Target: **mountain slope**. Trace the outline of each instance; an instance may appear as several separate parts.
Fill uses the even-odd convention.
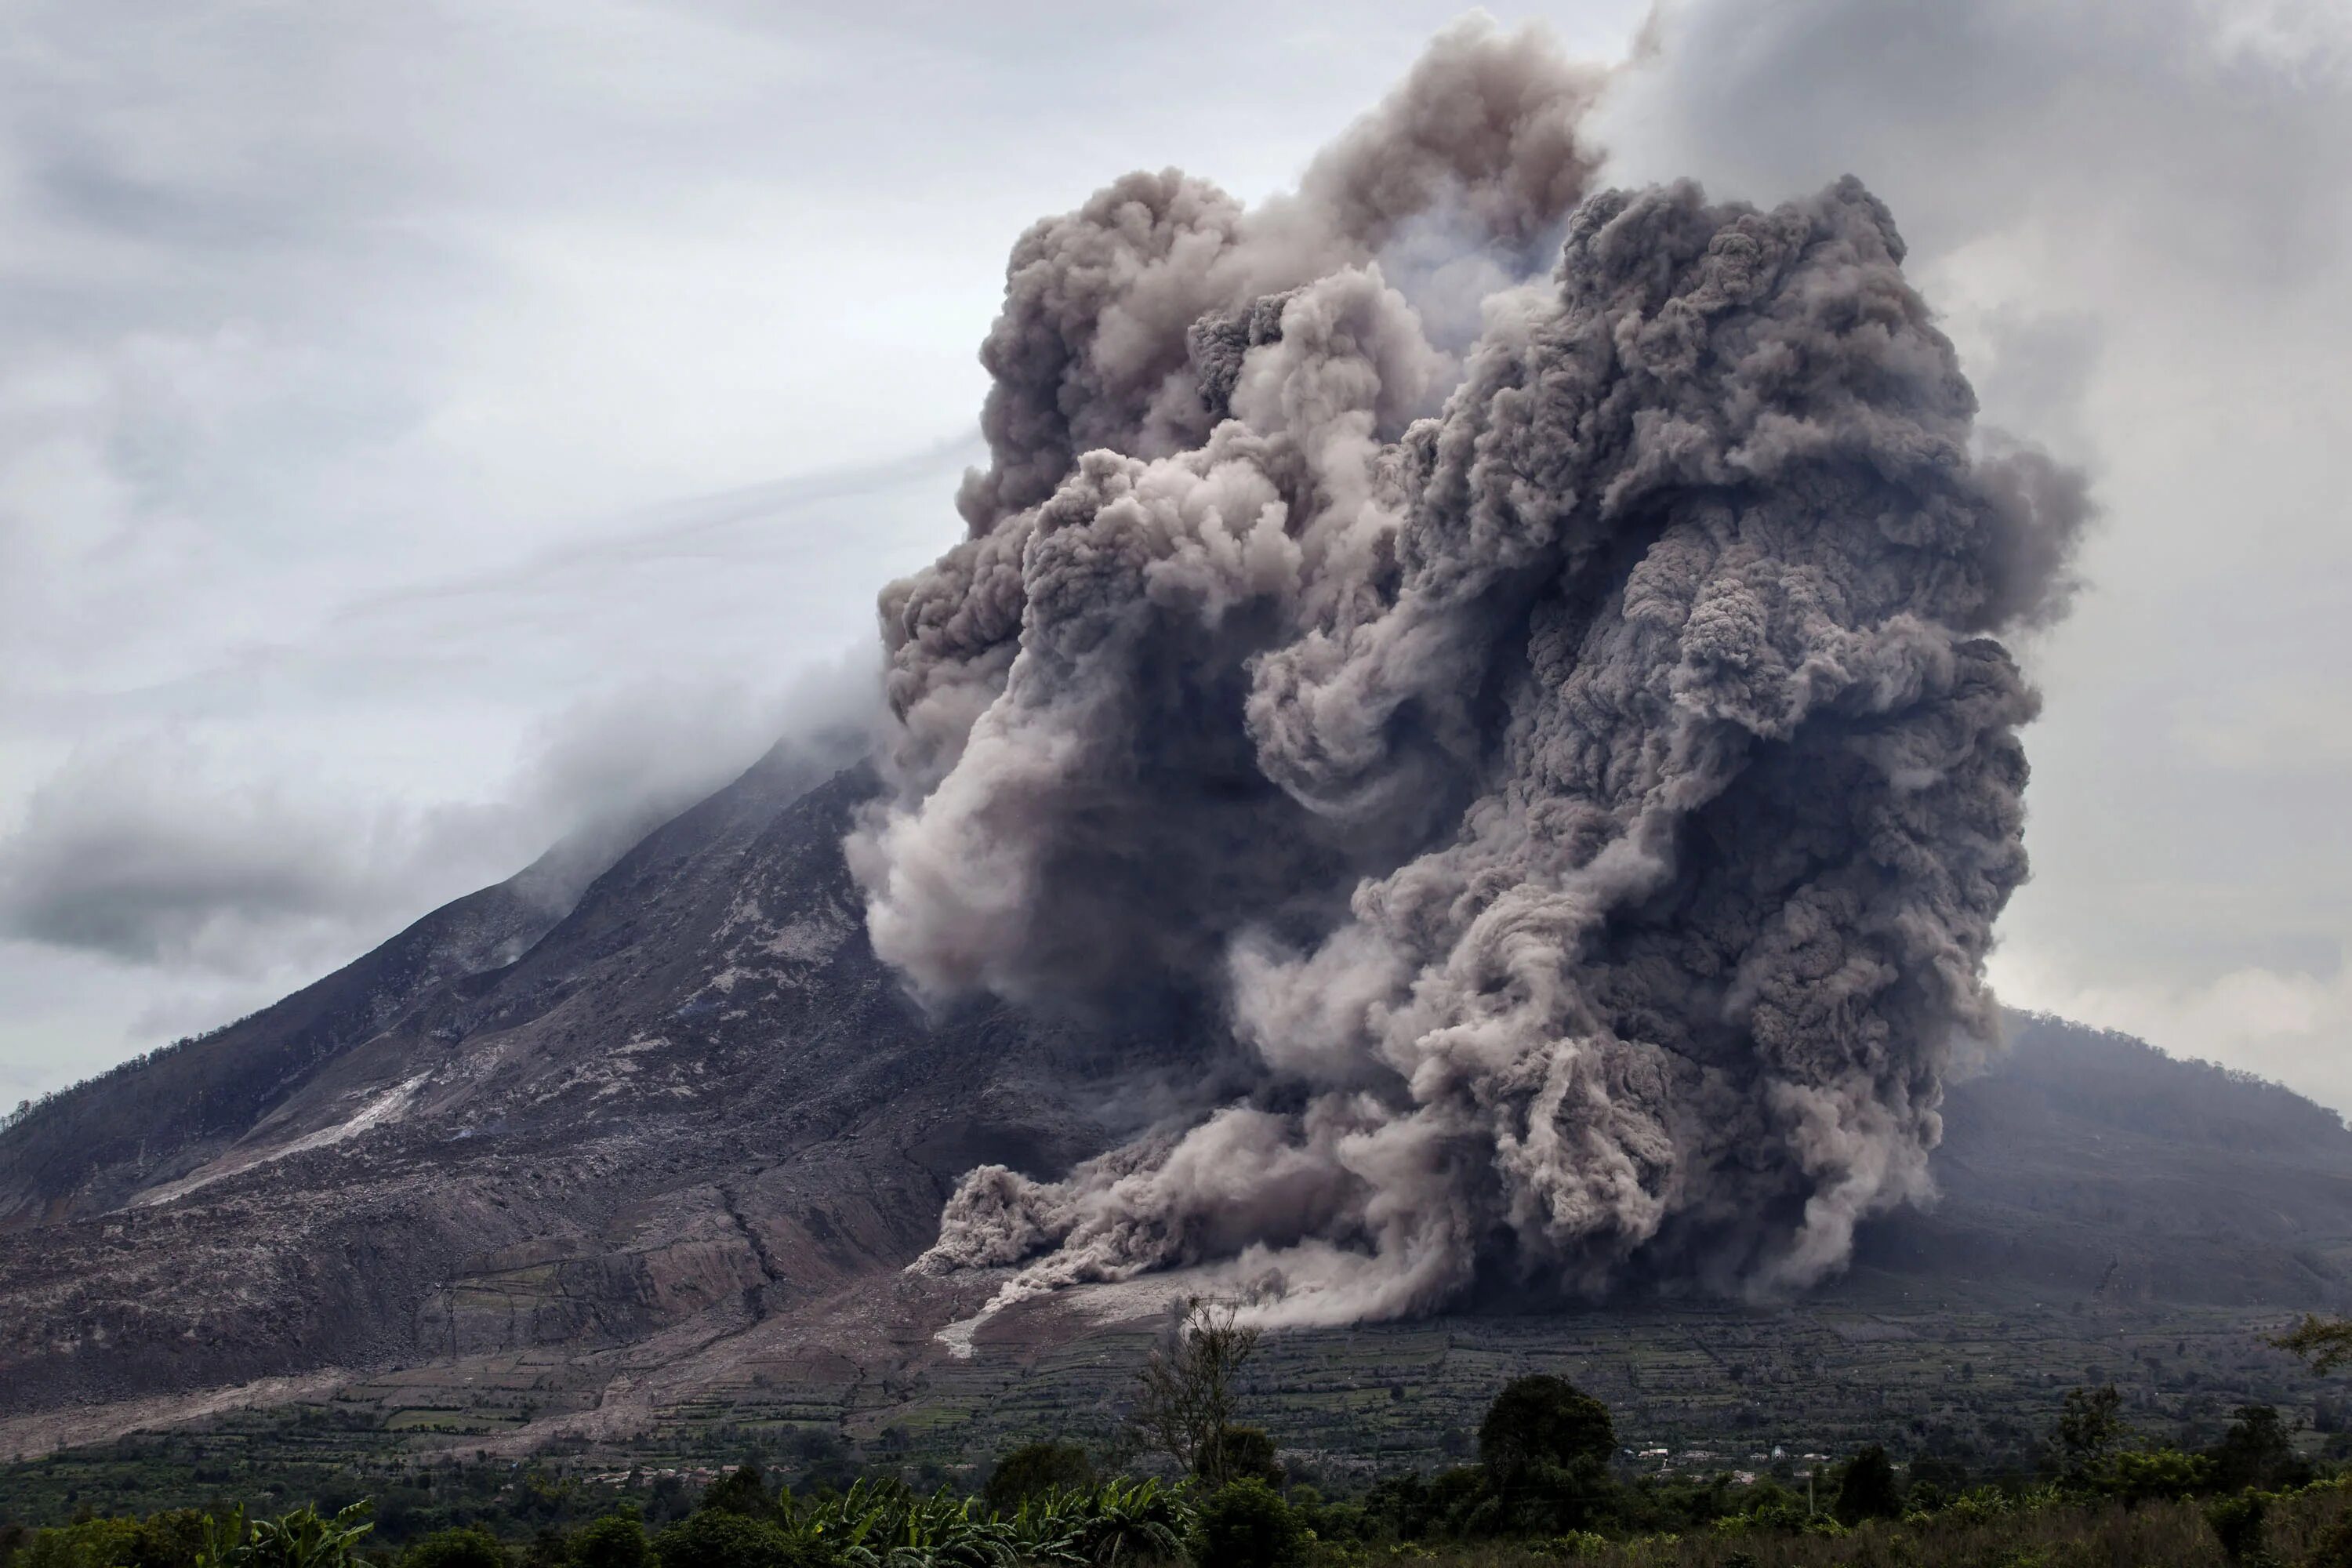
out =
[[[446,904],[332,974],[247,1017],[50,1097],[0,1137],[0,1228],[106,1212],[142,1190],[186,1175],[241,1142],[266,1142],[272,1125],[337,1053],[377,1037],[427,1004],[449,1002],[456,985],[509,965],[564,921],[583,896],[582,871],[614,870],[614,855],[591,843],[566,842],[508,880]],[[635,886],[677,869],[685,858],[725,854],[830,772],[818,758],[781,744],[731,784],[645,837],[625,855]]]
[[[2092,1031],[2049,1017],[2011,1015],[2009,1048],[1986,1076],[1954,1087],[1948,1099],[1945,1139],[1932,1163],[1943,1198],[1928,1210],[1880,1221],[1863,1235],[1860,1260],[1912,1273],[2003,1278],[2047,1289],[2096,1291],[2107,1299],[2305,1306],[2345,1302],[2352,1281],[2352,1136],[2336,1115],[2278,1086],[2199,1062],[2176,1061],[2131,1037]]]
[[[152,1182],[194,1169],[243,1136],[338,1050],[376,1034],[442,985],[509,959],[547,931],[562,914],[526,893],[522,876],[436,910],[361,959],[255,1015],[67,1091],[41,1104],[0,1139],[0,1228],[106,1211]]]
[[[527,918],[511,883],[444,909],[342,973],[202,1044],[83,1086],[0,1140],[0,1415],[210,1387],[268,1374],[542,1347],[573,1358],[611,1352],[681,1365],[728,1337],[849,1310],[898,1314],[897,1357],[935,1354],[928,1331],[969,1309],[970,1286],[897,1280],[895,1272],[933,1238],[940,1200],[960,1173],[985,1159],[1055,1172],[1168,1105],[1168,1088],[1120,1077],[1119,1062],[1166,1058],[1170,1041],[1135,1045],[1131,1029],[1043,1024],[993,1005],[926,1018],[871,952],[839,845],[871,779],[856,770],[811,785],[807,763],[782,752],[622,855],[562,915]],[[2288,1093],[2046,1019],[2021,1019],[2013,1053],[1950,1095],[1937,1206],[1871,1225],[1859,1258],[1864,1271],[1927,1279],[1991,1277],[2122,1300],[2325,1306],[2352,1298],[2352,1137],[2334,1116]]]
[[[70,1215],[0,1237],[0,1407],[233,1382],[280,1369],[521,1343],[605,1344],[700,1315],[734,1322],[903,1259],[926,1242],[948,1181],[978,1157],[1056,1164],[1088,1146],[1090,1122],[1048,1087],[1056,1038],[982,1010],[940,1029],[925,1023],[867,950],[838,846],[866,781],[849,773],[796,799],[757,771],[625,855],[520,960],[442,982],[387,1026],[354,1044],[316,1039],[299,1080],[264,1097],[241,1137],[209,1131],[131,1073],[73,1099],[76,1121],[111,1126],[123,1147],[176,1142],[169,1158],[114,1164],[104,1213],[89,1180],[58,1184],[51,1133],[36,1123],[8,1133],[9,1208]],[[305,1043],[267,1037],[257,1055],[272,1063]]]

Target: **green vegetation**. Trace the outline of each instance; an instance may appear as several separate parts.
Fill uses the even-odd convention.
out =
[[[2121,1450],[2102,1465],[2060,1479],[2011,1479],[1952,1493],[1901,1472],[1882,1449],[1865,1448],[1837,1469],[1829,1508],[1769,1479],[1662,1484],[1647,1478],[1585,1474],[1569,1489],[1549,1492],[1532,1479],[1580,1466],[1497,1448],[1497,1462],[1384,1479],[1358,1497],[1331,1500],[1309,1485],[1281,1489],[1253,1475],[1222,1484],[1120,1480],[1029,1493],[1008,1510],[945,1489],[924,1495],[896,1480],[867,1479],[799,1499],[746,1466],[715,1481],[688,1514],[650,1535],[634,1508],[620,1509],[569,1530],[461,1527],[426,1532],[396,1552],[370,1538],[363,1503],[328,1517],[309,1507],[247,1524],[240,1512],[163,1511],[142,1519],[98,1517],[1,1536],[10,1568],[1013,1568],[1093,1564],[1197,1564],[1201,1568],[1348,1568],[1410,1560],[1469,1568],[1523,1568],[1570,1560],[1639,1568],[1766,1568],[1769,1564],[1980,1564],[1997,1568],[2251,1564],[2352,1565],[2352,1478],[2315,1479],[2268,1489],[2217,1490],[2231,1444],[2201,1455]],[[2233,1430],[2235,1446],[2262,1447],[2267,1421],[2253,1412]]]
[[[1234,1420],[1240,1374],[1258,1346],[1258,1331],[1237,1323],[1237,1307],[1193,1299],[1173,1314],[1160,1342],[1151,1349],[1139,1373],[1130,1426],[1136,1436],[1166,1457],[1177,1469],[1197,1474],[1213,1487],[1272,1463],[1270,1440],[1264,1454],[1247,1439],[1237,1442]]]
[[[1286,1482],[1357,1494],[1380,1474],[1435,1470],[1473,1458],[1484,1411],[1503,1384],[1526,1373],[1562,1374],[1609,1407],[1621,1446],[1654,1455],[1640,1468],[1682,1477],[1745,1468],[1782,1479],[1877,1442],[1915,1479],[2036,1473],[2063,1391],[2115,1384],[2134,1443],[2210,1447],[2245,1405],[2274,1405],[2303,1427],[2295,1441],[2311,1458],[2352,1458],[2352,1380],[2324,1380],[2265,1341],[2287,1321],[2277,1310],[2038,1298],[2035,1289],[1999,1279],[1930,1292],[1863,1271],[1836,1300],[1792,1312],[1726,1302],[1678,1301],[1598,1312],[1479,1316],[1269,1334],[1240,1372],[1236,1419],[1266,1431],[1279,1448]],[[557,1348],[507,1350],[379,1370],[326,1392],[46,1454],[0,1447],[0,1518],[55,1523],[85,1510],[130,1516],[245,1500],[264,1510],[374,1499],[378,1538],[400,1544],[428,1530],[520,1517],[538,1527],[575,1527],[627,1500],[655,1530],[688,1511],[704,1484],[750,1456],[801,1490],[890,1472],[923,1490],[984,1482],[990,1458],[1045,1437],[1081,1443],[1108,1471],[1137,1468],[1114,1431],[1159,1324],[1090,1324],[1073,1338],[866,1375],[813,1360],[748,1361],[732,1382],[655,1408],[647,1423],[590,1436],[530,1431],[610,1398],[611,1367]]]
[[[1884,1444],[1864,1444],[1833,1468],[1671,1477],[1637,1468],[1604,1404],[1558,1374],[1524,1374],[1503,1383],[1478,1425],[1475,1462],[1388,1472],[1345,1491],[1287,1476],[1264,1430],[1243,1425],[1238,1372],[1254,1348],[1225,1313],[1191,1303],[1145,1360],[1131,1425],[1111,1446],[1128,1458],[1153,1446],[1190,1460],[1178,1479],[1099,1479],[1096,1455],[1069,1440],[1025,1444],[1003,1455],[974,1493],[950,1484],[924,1489],[887,1470],[783,1485],[756,1460],[715,1474],[692,1496],[671,1477],[630,1477],[597,1496],[535,1467],[482,1465],[451,1473],[482,1506],[464,1521],[411,1500],[382,1521],[368,1500],[252,1519],[239,1507],[159,1510],[142,1518],[85,1510],[66,1523],[0,1526],[0,1568],[1358,1568],[1409,1561],[1466,1568],[1516,1568],[1572,1561],[1639,1568],[2090,1568],[2098,1563],[2161,1568],[2352,1568],[2352,1474],[2321,1474],[2273,1406],[2244,1405],[2214,1441],[2196,1450],[2136,1443],[2112,1385],[2076,1387],[2060,1398],[2033,1465],[1978,1476],[1927,1454],[1900,1464]]]
[[[1216,1563],[1222,1568],[1292,1568],[1305,1561],[1313,1535],[1292,1507],[1263,1479],[1253,1476],[1232,1480],[1207,1496],[1199,1509],[1194,1533],[1197,1555],[1202,1563]]]
[[[983,1500],[994,1512],[1009,1513],[1034,1498],[1043,1498],[1058,1491],[1083,1491],[1094,1486],[1097,1479],[1093,1461],[1083,1445],[1053,1441],[1027,1444],[1009,1453],[994,1466],[982,1492]]]
[[[2324,1373],[2335,1371],[2352,1361],[2352,1319],[2324,1319],[2307,1313],[2293,1330],[2270,1341],[2273,1346],[2290,1351],[2305,1359],[2315,1372]]]
[[[650,1542],[641,1520],[631,1513],[613,1513],[585,1524],[562,1540],[562,1556],[574,1568],[650,1568],[655,1561]]]
[[[1347,1496],[1284,1478],[1265,1433],[1234,1424],[1238,1399],[1194,1389],[1226,1425],[1203,1425],[1187,1438],[1195,1463],[1183,1478],[1098,1480],[1085,1445],[1026,1444],[1002,1458],[975,1496],[877,1473],[793,1491],[752,1461],[717,1475],[692,1499],[671,1488],[625,1488],[596,1512],[564,1524],[574,1492],[523,1468],[484,1497],[491,1507],[462,1524],[408,1510],[404,1531],[380,1532],[364,1499],[327,1515],[312,1504],[247,1523],[243,1510],[174,1510],[0,1528],[4,1568],[1085,1568],[1085,1564],[1220,1568],[1353,1568],[1412,1560],[1467,1568],[1525,1568],[1572,1560],[1635,1568],[1765,1568],[1775,1565],[2058,1568],[2263,1565],[2352,1568],[2352,1474],[2319,1474],[2271,1405],[2248,1405],[2201,1451],[2135,1446],[2110,1387],[2081,1387],[2062,1396],[2037,1469],[1972,1478],[1926,1459],[1901,1466],[1877,1443],[1797,1487],[1769,1473],[1666,1478],[1633,1469],[1604,1405],[1563,1378],[1538,1373],[1505,1383],[1479,1424],[1476,1461],[1436,1470],[1387,1473]],[[1226,1328],[1212,1319],[1187,1319],[1147,1366],[1210,1366],[1185,1356],[1185,1339]]]

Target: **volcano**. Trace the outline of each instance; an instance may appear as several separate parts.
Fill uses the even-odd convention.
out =
[[[1048,1179],[1183,1106],[1186,1084],[1136,1077],[1121,1064],[1185,1057],[1216,1076],[1209,1032],[1180,1020],[1139,1051],[1137,1019],[1043,1018],[997,1002],[927,1014],[872,952],[841,846],[875,779],[783,745],[731,784],[646,836],[562,911],[547,911],[519,878],[440,909],[348,967],[249,1018],[51,1097],[0,1134],[0,1449],[102,1436],[180,1414],[515,1356],[570,1371],[578,1395],[543,1416],[544,1430],[617,1433],[747,1375],[748,1357],[835,1380],[904,1380],[1090,1332],[1084,1313],[1014,1312],[953,1343],[994,1279],[905,1273],[937,1237],[942,1201],[974,1166],[997,1163]],[[1836,1313],[1858,1298],[1982,1289],[2121,1310],[2339,1308],[2352,1300],[2352,1136],[2336,1115],[2281,1088],[2049,1018],[2011,1016],[2008,1051],[1950,1091],[1933,1168],[1940,1198],[1865,1225],[1852,1273],[1781,1310]],[[1629,1300],[1578,1308],[1573,1322],[1655,1305]]]

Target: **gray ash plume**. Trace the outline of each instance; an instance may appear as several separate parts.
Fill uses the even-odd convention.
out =
[[[1216,1261],[1258,1282],[1266,1321],[1342,1321],[1431,1310],[1497,1268],[1553,1290],[1599,1291],[1633,1270],[1727,1291],[1800,1288],[1842,1264],[1863,1215],[1925,1192],[1945,1068],[1959,1043],[1997,1028],[1982,971],[1996,915],[2023,876],[2021,727],[2037,703],[2000,636],[2063,612],[2083,486],[2033,454],[1975,440],[1973,395],[1902,265],[1890,214],[1853,180],[1771,210],[1708,202],[1694,185],[1597,193],[1575,125],[1602,83],[1540,39],[1472,23],[1443,37],[1394,95],[1313,164],[1297,195],[1252,209],[1177,173],[1132,175],[1022,237],[985,360],[992,463],[960,496],[969,537],[885,595],[893,785],[849,844],[877,949],[920,991],[1042,1002],[1172,988],[1219,1005],[1256,1079],[1253,1093],[1045,1182],[984,1167],[953,1195],[926,1267],[1018,1266],[1001,1298]]]

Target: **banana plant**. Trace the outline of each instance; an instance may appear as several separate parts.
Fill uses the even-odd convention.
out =
[[[242,1505],[226,1516],[206,1516],[203,1525],[195,1568],[355,1568],[357,1542],[374,1528],[366,1520],[373,1505],[363,1499],[328,1519],[308,1505],[275,1519],[256,1520],[248,1526]]]

